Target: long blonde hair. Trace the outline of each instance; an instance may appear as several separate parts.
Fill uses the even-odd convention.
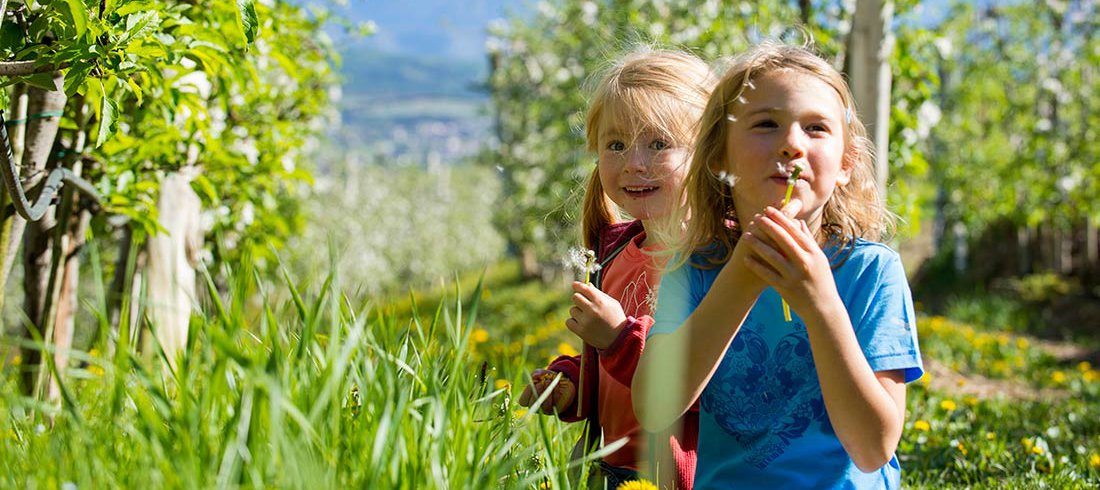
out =
[[[699,118],[716,81],[715,75],[707,64],[692,54],[676,50],[641,48],[625,56],[605,71],[592,97],[586,117],[586,149],[596,154],[599,150],[599,128],[604,118],[611,118],[623,127],[654,130],[667,136],[674,147],[693,148]],[[592,171],[587,184],[583,207],[582,228],[583,240],[586,247],[592,249],[597,248],[601,230],[621,219],[620,210],[603,189],[597,165]]]
[[[764,43],[735,58],[713,92],[701,119],[699,135],[689,171],[684,184],[685,205],[675,214],[684,225],[678,239],[665,237],[677,258],[669,267],[682,266],[694,252],[705,252],[705,262],[714,265],[727,263],[741,232],[733,197],[737,185],[730,186],[723,172],[729,167],[726,162],[728,133],[727,115],[732,113],[732,105],[751,83],[752,77],[783,70],[791,70],[817,77],[834,89],[847,109],[843,166],[852,170],[849,184],[837,187],[823,209],[822,226],[818,236],[819,243],[830,241],[839,245],[838,252],[848,247],[857,237],[877,242],[894,229],[894,217],[884,208],[874,177],[874,150],[865,128],[855,111],[854,99],[843,76],[828,63],[807,48],[769,43]]]

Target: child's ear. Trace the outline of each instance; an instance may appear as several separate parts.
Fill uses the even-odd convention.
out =
[[[858,164],[862,151],[858,144],[851,144],[845,152],[845,157],[843,158],[841,168],[836,180],[836,186],[842,186],[846,185],[850,182],[854,167]]]

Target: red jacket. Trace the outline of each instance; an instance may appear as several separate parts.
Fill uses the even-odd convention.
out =
[[[591,427],[599,427],[599,409],[592,401],[598,398],[599,367],[601,363],[611,376],[627,386],[631,385],[645,341],[647,333],[653,324],[653,319],[647,315],[637,319],[629,315],[618,336],[608,348],[601,351],[585,342],[584,349],[585,363],[584,384],[580,383],[581,356],[560,356],[550,363],[548,370],[560,372],[577,386],[577,395],[572,404],[559,414],[560,419],[567,422],[587,420]],[[683,433],[676,435],[672,445],[673,456],[677,467],[677,489],[691,490],[695,468],[699,410],[697,401],[682,418]],[[609,256],[620,251],[621,247],[644,231],[640,221],[611,224],[601,235],[597,249],[597,258],[604,271],[614,258]],[[577,399],[581,400],[582,405],[578,411]],[[594,284],[600,285],[598,275]]]

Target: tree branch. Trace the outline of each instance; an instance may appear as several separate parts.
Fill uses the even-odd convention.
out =
[[[49,64],[45,65],[38,65],[36,61],[33,60],[29,61],[0,62],[0,76],[20,76],[46,72],[64,69],[69,67],[70,63],[66,62],[58,65]]]

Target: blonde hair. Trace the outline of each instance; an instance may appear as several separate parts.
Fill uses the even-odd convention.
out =
[[[820,244],[831,240],[838,245],[837,254],[852,244],[857,237],[877,242],[893,230],[894,218],[885,209],[874,178],[874,150],[865,128],[855,111],[853,97],[843,76],[827,62],[807,48],[769,43],[764,43],[735,58],[713,92],[701,119],[699,135],[689,171],[684,184],[685,204],[676,214],[684,226],[678,239],[663,237],[667,241],[671,241],[670,250],[678,258],[669,267],[682,266],[694,252],[704,252],[706,264],[715,265],[727,263],[741,232],[733,197],[737,184],[731,188],[725,177],[728,133],[727,115],[732,113],[732,106],[751,85],[752,77],[783,70],[797,71],[820,79],[835,90],[846,110],[845,148],[842,166],[852,169],[849,183],[836,188],[823,208],[822,225],[817,237]]]
[[[610,117],[621,127],[632,128],[636,131],[654,130],[666,136],[674,147],[693,148],[698,120],[717,79],[709,66],[699,58],[689,53],[673,50],[642,48],[630,53],[604,71],[590,103],[586,119],[586,149],[591,152],[599,152],[599,132],[601,122]],[[592,249],[597,248],[601,230],[621,219],[619,208],[604,191],[597,166],[592,171],[587,184],[583,207],[582,232],[585,247]]]

